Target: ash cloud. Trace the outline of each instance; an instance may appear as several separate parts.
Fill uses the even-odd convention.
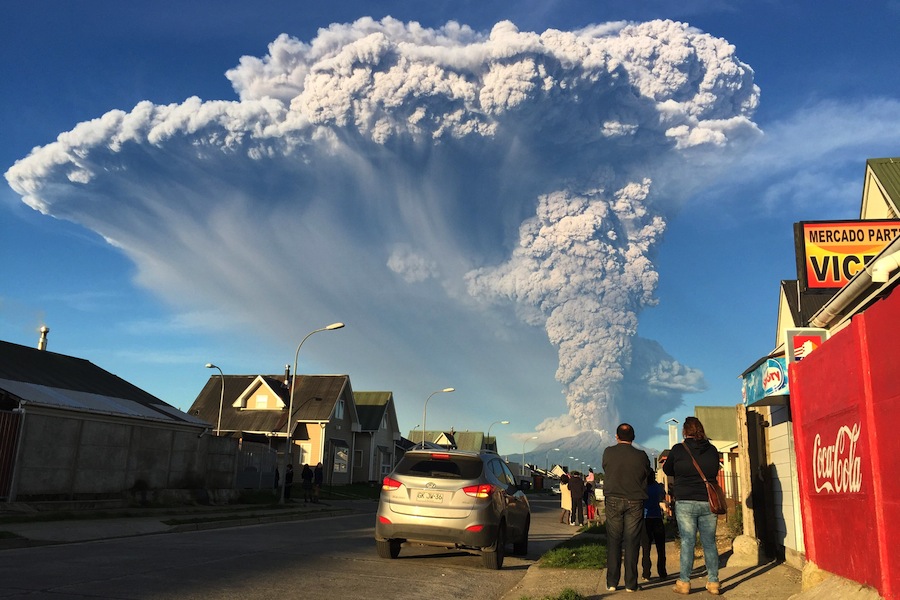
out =
[[[272,330],[299,305],[310,315],[326,315],[335,308],[397,323],[397,306],[422,297],[421,286],[431,286],[432,303],[477,322],[481,313],[512,307],[522,323],[544,328],[560,359],[556,377],[563,389],[569,411],[537,426],[544,437],[613,429],[620,418],[645,419],[679,406],[683,394],[704,389],[702,374],[675,361],[653,342],[636,337],[639,313],[653,304],[658,279],[653,260],[669,215],[733,150],[761,135],[751,118],[760,97],[751,72],[726,41],[673,21],[601,24],[576,31],[524,32],[504,21],[485,34],[453,22],[435,30],[389,18],[378,21],[366,18],[325,28],[309,43],[281,34],[262,57],[243,57],[227,75],[239,99],[208,101],[192,98],[165,107],[147,102],[82,123],[16,163],[4,174],[12,188],[35,210],[83,224],[123,250],[137,265],[139,282],[173,301],[187,294],[226,309],[239,324]],[[360,289],[380,291],[361,298]]]

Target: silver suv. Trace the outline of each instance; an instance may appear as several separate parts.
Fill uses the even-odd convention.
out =
[[[507,543],[513,543],[513,554],[527,555],[530,523],[530,505],[524,493],[531,485],[527,482],[518,483],[506,463],[494,451],[470,452],[452,450],[419,449],[408,451],[391,474],[384,478],[376,519],[375,536],[379,557],[392,559],[397,557],[404,542],[462,550],[481,555],[484,567],[499,570],[503,563]]]

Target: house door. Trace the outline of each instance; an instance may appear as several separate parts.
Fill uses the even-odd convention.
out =
[[[18,448],[19,433],[22,414],[18,412],[0,411],[0,498],[8,499],[11,493],[16,456]]]

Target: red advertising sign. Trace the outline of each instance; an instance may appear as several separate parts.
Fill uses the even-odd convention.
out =
[[[828,338],[828,330],[817,328],[795,328],[793,329],[787,329],[785,333],[786,345],[786,355],[788,363],[792,363],[802,360],[820,346]]]
[[[900,233],[900,220],[823,221],[795,223],[795,241],[798,276],[802,289],[837,289],[842,287]]]

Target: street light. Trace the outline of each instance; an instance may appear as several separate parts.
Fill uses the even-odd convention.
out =
[[[531,437],[523,441],[522,452],[522,456],[521,475],[524,476],[525,474],[524,470],[525,462],[525,455],[524,453],[525,445],[528,441],[533,440],[538,438],[538,436],[531,436]]]
[[[297,375],[297,366],[300,348],[307,339],[314,334],[319,332],[339,329],[345,327],[344,323],[338,322],[312,331],[305,336],[297,346],[290,385],[289,406],[286,422],[285,470],[282,480],[280,503],[284,504],[285,498],[287,467],[291,458],[290,453],[291,443],[291,423],[293,416],[293,410],[294,392],[296,387],[295,382]]]
[[[221,420],[224,398],[224,387],[225,383],[224,379],[224,375],[221,369],[217,365],[210,363],[205,364],[205,368],[213,369],[213,368],[218,370],[220,375],[221,381],[220,403],[219,404],[218,418],[216,430],[216,436],[220,436]]]
[[[558,448],[554,448],[552,449],[547,451],[545,458],[545,471],[549,472],[549,452],[554,451],[560,451],[560,449]]]
[[[427,430],[426,424],[427,404],[431,397],[439,393],[450,393],[455,391],[456,388],[448,387],[434,392],[433,392],[427,397],[423,407],[423,420],[422,425],[423,429],[422,444],[422,448],[425,449],[425,437]]]
[[[507,420],[503,420],[501,421],[497,421],[491,424],[489,427],[485,442],[490,438],[490,435],[491,429],[495,424],[499,424],[506,425],[510,423],[511,422]]]

